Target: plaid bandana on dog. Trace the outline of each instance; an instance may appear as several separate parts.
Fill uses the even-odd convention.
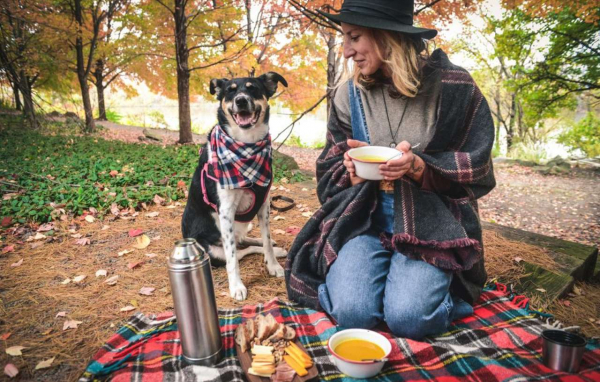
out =
[[[215,176],[218,179],[222,189],[234,189],[250,187],[253,185],[262,186],[268,186],[272,180],[271,157],[271,137],[269,133],[264,139],[254,143],[246,143],[235,140],[231,137],[218,125],[213,130],[210,137],[210,145],[212,156],[209,162],[213,168]]]

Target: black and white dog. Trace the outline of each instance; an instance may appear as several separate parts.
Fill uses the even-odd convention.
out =
[[[270,212],[270,187],[272,182],[271,161],[271,144],[269,132],[269,110],[268,99],[275,94],[279,82],[287,87],[287,81],[281,76],[273,71],[254,78],[214,79],[210,81],[210,91],[221,102],[218,111],[218,125],[211,130],[207,144],[202,148],[199,163],[193,176],[187,203],[182,220],[183,238],[195,238],[208,253],[213,265],[226,265],[231,297],[241,301],[247,298],[247,290],[240,277],[239,260],[249,253],[263,253],[268,273],[273,276],[283,277],[284,271],[275,258],[286,256],[286,251],[280,248],[274,248],[271,240],[269,220]],[[262,240],[246,237],[254,216],[258,217]],[[249,246],[242,250],[237,246]]]

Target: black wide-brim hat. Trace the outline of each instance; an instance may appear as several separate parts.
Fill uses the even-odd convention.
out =
[[[416,37],[431,39],[437,35],[437,30],[417,27],[413,26],[413,22],[414,0],[345,0],[339,14],[333,14],[327,13],[319,10],[318,12],[337,24],[345,23],[370,28],[395,31],[407,34]]]

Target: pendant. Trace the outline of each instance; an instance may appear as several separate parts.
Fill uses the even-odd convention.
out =
[[[395,142],[391,142],[389,146],[391,148],[396,148],[396,144],[397,145]]]

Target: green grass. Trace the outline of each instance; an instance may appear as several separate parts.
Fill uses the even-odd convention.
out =
[[[92,206],[104,214],[113,203],[126,207],[136,208],[144,202],[149,204],[156,195],[173,200],[184,198],[184,192],[176,187],[179,180],[183,180],[188,188],[198,160],[198,146],[166,146],[133,144],[116,141],[108,141],[96,137],[57,133],[54,125],[49,134],[31,131],[17,117],[1,116],[0,121],[0,191],[3,195],[12,194],[8,200],[0,199],[0,217],[10,216],[18,222],[35,221],[42,222],[51,220],[51,214],[54,209],[50,204],[61,205],[69,213],[79,215]],[[290,170],[274,168],[275,181],[284,177],[295,179]],[[111,176],[111,171],[119,172],[117,176]]]

